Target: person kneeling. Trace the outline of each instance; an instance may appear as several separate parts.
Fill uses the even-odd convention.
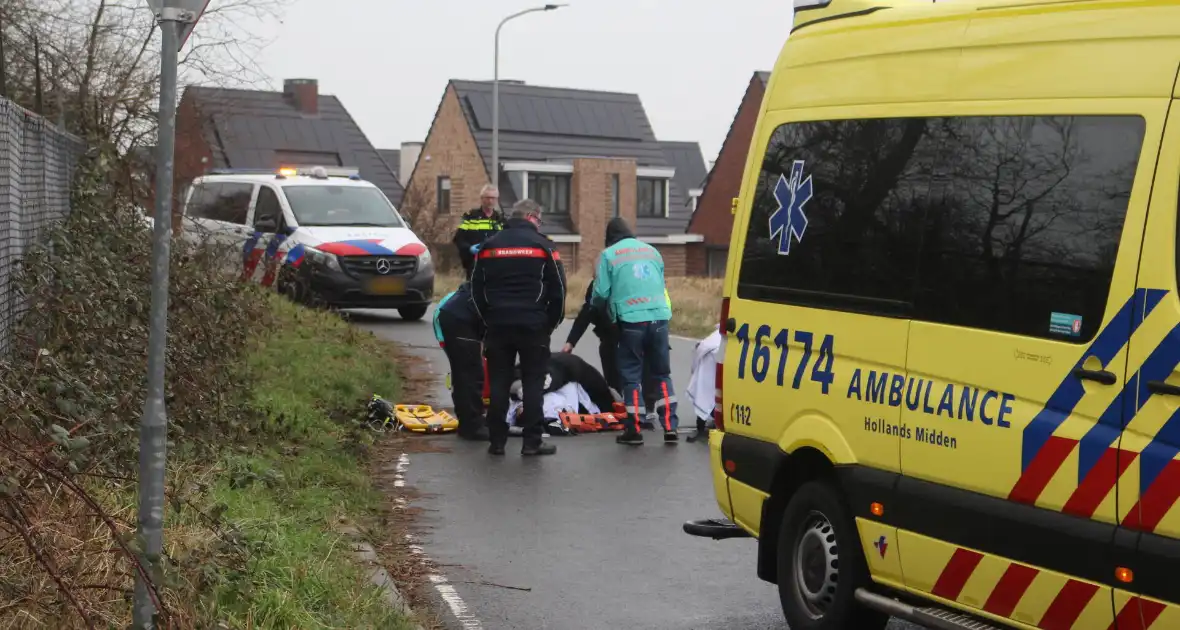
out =
[[[457,290],[443,297],[435,311],[434,318],[435,335],[447,357],[452,377],[452,400],[459,426],[457,433],[461,438],[476,441],[487,440],[489,436],[483,413],[482,391],[483,387],[483,366],[482,349],[483,325],[476,310],[472,299],[470,283],[465,281]]]

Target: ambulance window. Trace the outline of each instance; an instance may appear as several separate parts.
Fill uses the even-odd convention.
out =
[[[938,147],[927,119],[869,119],[785,124],[776,129],[769,142],[756,188],[739,275],[738,294],[739,298],[905,317],[911,313],[926,201]]]
[[[1137,116],[973,117],[939,119],[941,154],[933,179],[930,210],[922,248],[915,317],[930,321],[1036,337],[1086,342],[1096,334],[1104,314],[1119,243],[1145,129],[1144,121]]]

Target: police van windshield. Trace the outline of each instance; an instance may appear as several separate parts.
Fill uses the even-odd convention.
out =
[[[298,224],[304,226],[360,226],[383,227],[405,227],[405,223],[388,200],[378,189],[365,186],[325,186],[288,186],[283,189]]]

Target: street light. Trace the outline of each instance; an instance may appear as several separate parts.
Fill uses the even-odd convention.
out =
[[[504,18],[499,24],[495,32],[494,74],[493,87],[493,120],[492,143],[492,185],[499,186],[499,151],[498,146],[499,124],[499,83],[498,76],[500,31],[506,23],[514,19],[530,13],[555,10],[569,5],[565,3],[558,4],[549,4],[520,11]]]

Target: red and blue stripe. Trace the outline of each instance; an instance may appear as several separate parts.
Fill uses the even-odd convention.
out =
[[[396,250],[392,250],[380,244],[385,239],[358,239],[325,243],[315,246],[319,250],[339,256],[366,256],[419,255],[425,251],[426,247],[420,243],[414,242],[401,246]]]
[[[1129,378],[1122,390],[1099,419],[1081,439],[1079,447],[1079,464],[1078,479],[1080,484],[1091,471],[1099,459],[1118,438],[1121,432],[1150,399],[1153,394],[1145,385],[1152,380],[1164,380],[1180,362],[1180,325],[1171,330],[1161,343],[1155,348],[1136,373]]]
[[[1146,318],[1159,305],[1168,290],[1138,289],[1123,305],[1109,323],[1104,327],[1057,387],[1044,406],[1024,429],[1022,436],[1022,473],[1009,495],[1010,500],[1033,504],[1076,445],[1076,440],[1053,436],[1086,394],[1082,381],[1072,373],[1082,366],[1087,358],[1096,357],[1104,369],[1127,344]],[[1129,396],[1139,391],[1139,378],[1131,379],[1083,440],[1086,445],[1078,478],[1084,478],[1106,452],[1124,426],[1125,400],[1133,404]],[[1169,343],[1168,350],[1176,352]]]
[[[288,264],[294,267],[298,268],[303,260],[305,255],[305,244],[299,243],[292,247],[288,252],[285,261]]]

